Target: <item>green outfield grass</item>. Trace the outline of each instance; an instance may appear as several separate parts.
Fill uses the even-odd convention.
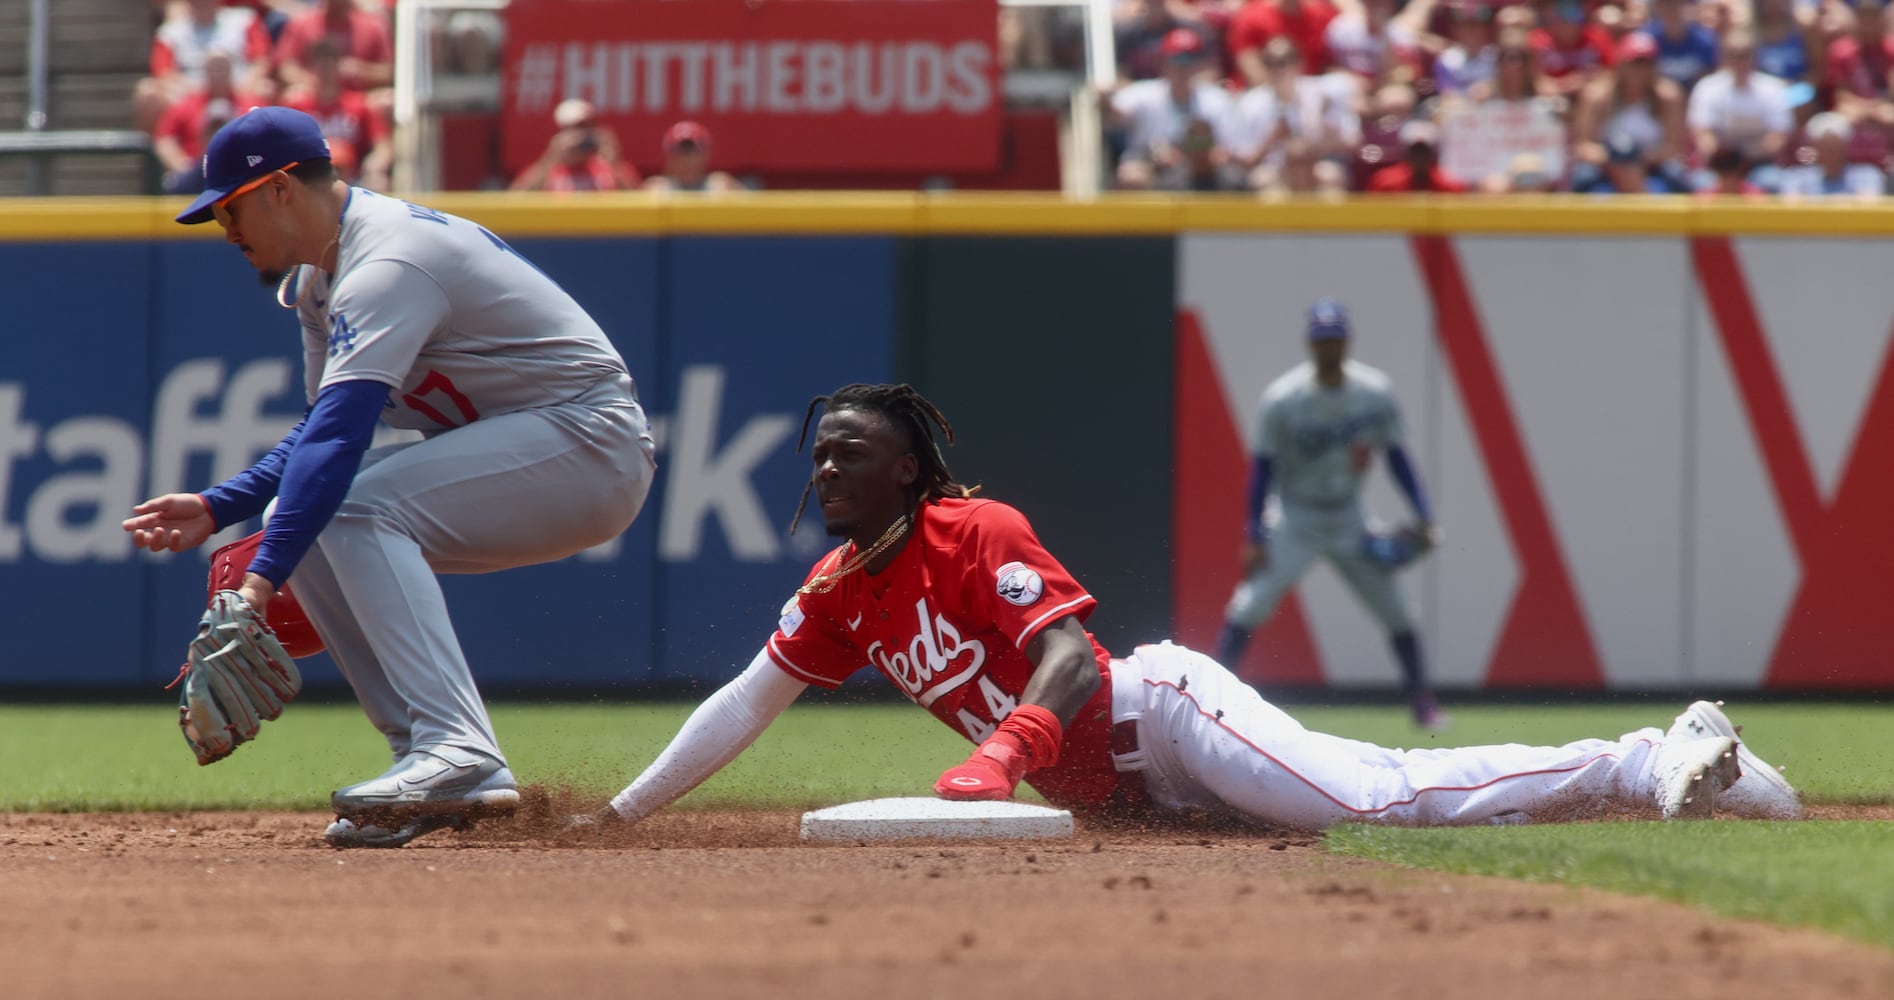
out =
[[[386,746],[352,704],[298,704],[230,759],[209,767],[197,768],[177,732],[170,703],[156,700],[151,706],[0,706],[0,808],[20,810],[323,808],[329,789],[379,773],[387,764]],[[890,794],[925,794],[935,775],[966,753],[966,743],[910,705],[803,705],[790,709],[741,759],[686,800],[685,805],[805,806]],[[496,727],[521,780],[607,794],[626,783],[664,746],[693,707],[687,704],[508,704],[493,708]],[[1894,742],[1885,738],[1894,706],[1875,704],[1732,704],[1728,709],[1753,749],[1786,772],[1812,802],[1884,803],[1894,801]],[[1393,746],[1513,742],[1558,743],[1588,736],[1614,736],[1647,725],[1668,726],[1675,705],[1566,706],[1478,706],[1457,708],[1453,732],[1440,736],[1418,733],[1394,707],[1289,707],[1310,728]]]
[[[1444,830],[1345,827],[1329,835],[1331,849],[1407,865],[1585,885],[1673,898],[1734,915],[1821,927],[1894,948],[1894,832],[1886,823],[1809,821],[1801,823],[1608,823]],[[197,768],[177,732],[170,702],[146,706],[0,706],[0,810],[323,809],[330,789],[381,772],[388,760],[385,745],[353,705],[298,704],[228,761]],[[679,804],[681,808],[737,805],[800,808],[886,795],[924,795],[939,772],[964,757],[968,744],[918,710],[905,705],[839,706],[817,704],[793,707],[739,760]],[[572,788],[602,798],[629,781],[664,746],[693,707],[685,704],[512,704],[494,707],[495,725],[522,782]],[[1812,803],[1894,802],[1894,741],[1886,740],[1894,704],[1735,704],[1727,707],[1753,749],[1786,772]],[[1456,708],[1454,731],[1441,737],[1417,733],[1393,707],[1287,706],[1314,729],[1395,746],[1514,742],[1555,743],[1667,724],[1680,705],[1477,706]]]
[[[1580,885],[1681,901],[1731,916],[1826,929],[1894,949],[1894,858],[1888,822],[1753,822],[1557,824],[1508,828],[1402,829],[1350,826],[1333,829],[1325,840],[1329,850],[1415,867]]]
[[[389,764],[388,747],[353,704],[295,704],[229,759],[200,768],[177,731],[174,708],[162,702],[150,706],[0,706],[0,809],[37,811],[220,809],[325,809],[331,789],[381,773]],[[933,777],[965,755],[968,744],[911,706],[880,705],[859,707],[801,706],[787,712],[740,759],[686,799],[682,806],[736,805],[802,807],[883,795],[928,794]],[[495,728],[521,781],[607,796],[627,783],[661,751],[693,706],[670,704],[494,705]]]

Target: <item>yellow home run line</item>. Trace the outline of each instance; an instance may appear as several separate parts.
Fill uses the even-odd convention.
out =
[[[1212,231],[1440,234],[1769,235],[1860,238],[1894,236],[1894,199],[1870,202],[1836,199],[1813,202],[1708,201],[1682,196],[1382,196],[1264,201],[1250,197],[1109,195],[1087,201],[1034,193],[877,193],[766,192],[684,197],[637,192],[581,194],[443,192],[414,200],[479,222],[508,237],[553,236],[771,234],[992,235],[1162,235]],[[187,202],[180,198],[0,198],[0,242],[213,239],[222,236],[216,225],[177,226],[171,219]]]

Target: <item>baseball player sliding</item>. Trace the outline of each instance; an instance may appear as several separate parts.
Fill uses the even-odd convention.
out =
[[[1393,575],[1399,565],[1435,544],[1433,518],[1423,486],[1405,451],[1400,411],[1386,374],[1348,358],[1349,322],[1341,303],[1322,299],[1308,311],[1307,335],[1311,359],[1274,380],[1262,394],[1255,428],[1242,552],[1244,573],[1227,606],[1217,649],[1217,661],[1235,669],[1252,635],[1317,558],[1326,558],[1386,631],[1402,673],[1405,692],[1418,726],[1442,730],[1449,724],[1426,680],[1419,639]],[[1377,538],[1368,531],[1360,500],[1361,488],[1376,451],[1385,453],[1388,467],[1412,508],[1419,525],[1403,536]],[[1266,531],[1264,506],[1273,488],[1280,516],[1272,531]]]
[[[180,723],[201,764],[223,758],[281,709],[300,683],[286,654],[260,623],[274,595],[292,579],[300,605],[396,758],[386,773],[332,793],[337,819],[324,834],[337,847],[392,846],[470,817],[512,812],[519,795],[451,625],[435,573],[481,573],[559,559],[614,537],[636,517],[652,480],[654,446],[627,367],[598,325],[556,284],[489,231],[469,221],[347,185],[336,178],[318,122],[289,108],[258,108],[220,129],[205,154],[207,189],[177,219],[186,225],[214,220],[301,321],[308,412],[276,448],[251,468],[199,494],[172,494],[146,500],[124,524],[139,546],[155,551],[183,551],[277,503],[260,545],[235,586],[214,595],[186,669]],[[377,421],[422,432],[423,441],[370,449]]]
[[[1088,812],[1150,808],[1162,813],[1193,809],[1280,826],[1318,828],[1350,819],[1412,825],[1507,823],[1564,806],[1606,801],[1655,808],[1667,817],[1710,815],[1722,800],[1745,815],[1796,815],[1801,808],[1793,790],[1738,743],[1728,719],[1710,702],[1692,704],[1666,732],[1655,728],[1555,747],[1499,746],[1401,751],[1308,731],[1212,659],[1166,641],[1115,659],[1082,627],[1096,602],[1042,545],[1019,510],[981,497],[955,480],[936,443],[934,428],[951,444],[952,428],[937,409],[908,385],[849,385],[813,402],[826,405],[815,432],[811,484],[827,533],[847,540],[820,560],[783,609],[775,631],[747,668],[697,708],[658,759],[595,815],[574,818],[577,826],[644,818],[688,792],[736,757],[810,684],[834,688],[866,662],[936,718],[978,745],[969,758],[940,774],[933,790],[948,799],[1007,799],[1023,779],[1058,806]]]

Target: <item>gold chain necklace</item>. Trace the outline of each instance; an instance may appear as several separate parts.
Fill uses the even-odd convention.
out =
[[[286,300],[290,283],[299,273],[302,265],[296,265],[286,271],[278,286],[276,298],[281,307],[292,310],[298,309],[308,293],[311,282],[302,283],[298,288],[296,299],[292,302]],[[340,228],[339,224],[336,233],[318,256],[318,262],[314,266],[320,269],[320,261],[327,256],[329,250],[336,247],[339,242]]]
[[[867,549],[849,558],[834,572],[819,575],[798,589],[797,594],[802,595],[827,593],[835,587],[841,579],[863,567],[888,549],[905,531],[909,524],[909,514],[903,514],[893,522],[880,538]]]

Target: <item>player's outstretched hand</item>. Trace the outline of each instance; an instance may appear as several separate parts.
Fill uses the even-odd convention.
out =
[[[215,533],[217,526],[202,498],[195,494],[177,493],[169,494],[145,501],[134,507],[134,516],[125,520],[121,527],[132,534],[135,547],[156,552],[180,552],[195,548]]]
[[[985,753],[985,746],[975,750],[968,760],[944,772],[934,785],[934,791],[940,798],[952,800],[1008,800],[1014,796],[1017,784],[1023,776],[1023,769],[1015,770],[1011,760],[1002,760]]]
[[[1029,771],[1057,764],[1063,739],[1063,726],[1060,719],[1042,705],[1028,703],[1019,706],[1002,721],[994,732],[978,746],[966,761],[942,774],[933,787],[936,795],[949,800],[1003,800],[1012,798],[1018,784]]]

